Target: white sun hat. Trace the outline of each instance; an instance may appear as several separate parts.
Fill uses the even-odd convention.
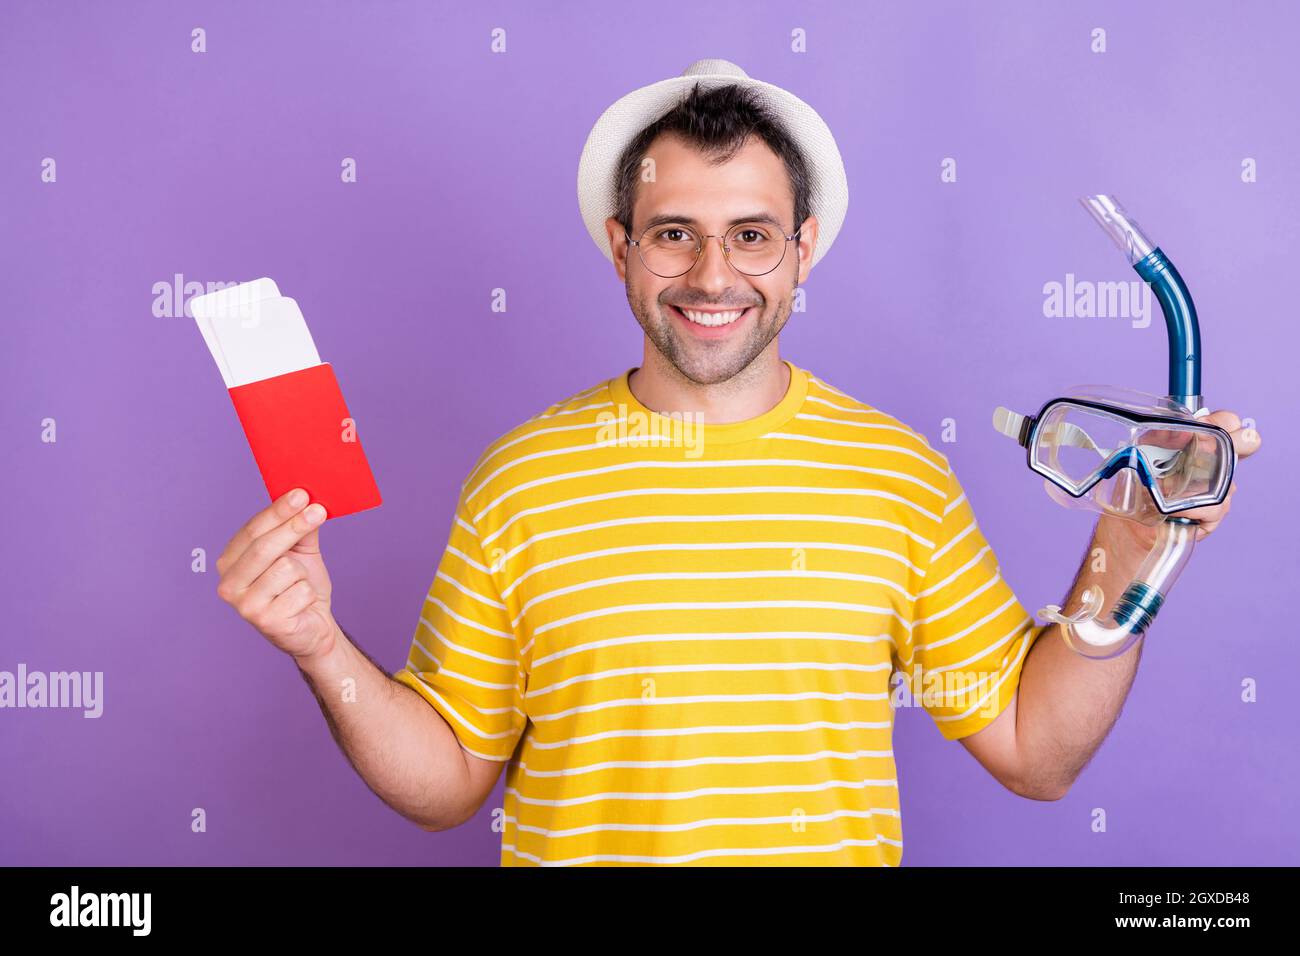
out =
[[[612,262],[613,256],[605,226],[606,219],[616,214],[616,166],[624,149],[645,127],[668,113],[697,82],[703,90],[733,84],[756,91],[765,108],[784,126],[803,153],[811,181],[811,212],[818,220],[817,240],[811,261],[814,266],[830,248],[844,221],[848,200],[847,180],[840,152],[828,126],[811,106],[784,89],[749,77],[738,65],[723,59],[699,59],[679,76],[656,82],[625,95],[606,110],[590,131],[579,161],[577,187],[580,210],[589,233],[599,249]]]

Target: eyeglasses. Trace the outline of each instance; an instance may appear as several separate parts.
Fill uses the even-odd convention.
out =
[[[774,225],[763,222],[748,222],[735,225],[722,236],[702,235],[690,226],[678,223],[657,224],[648,228],[635,240],[625,232],[626,241],[636,246],[643,265],[652,273],[665,278],[674,278],[688,273],[702,257],[705,239],[721,238],[725,259],[732,268],[745,275],[758,276],[769,273],[778,267],[784,258],[787,243],[800,235],[801,229],[788,236]]]

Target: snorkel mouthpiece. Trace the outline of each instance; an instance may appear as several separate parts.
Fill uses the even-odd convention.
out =
[[[1096,585],[1084,593],[1084,606],[1073,615],[1064,615],[1059,605],[1050,605],[1037,612],[1043,617],[1059,624],[1067,645],[1082,656],[1098,659],[1107,659],[1123,654],[1146,632],[1192,553],[1197,524],[1185,519],[1171,519],[1159,524],[1156,543],[1143,562],[1135,578],[1122,593],[1107,617],[1102,618],[1104,596]]]
[[[1104,597],[1099,586],[1090,588],[1083,594],[1083,607],[1067,616],[1058,605],[1049,605],[1037,613],[1060,626],[1068,647],[1089,658],[1104,659],[1121,655],[1145,634],[1192,554],[1198,522],[1175,514],[1159,520],[1156,541],[1132,581],[1123,591],[1108,614],[1103,615]],[[1189,290],[1170,260],[1112,196],[1103,194],[1081,197],[1080,202],[1151,289],[1161,306],[1168,334],[1168,400],[1187,410],[1176,414],[1193,417],[1204,408],[1200,391],[1200,341],[1197,315]],[[1034,446],[1041,440],[1034,416],[1026,416],[1001,407],[994,411],[993,427],[1030,450],[1030,468],[1034,468]],[[1097,505],[1081,499],[1072,499],[1045,482],[1051,497],[1068,507]],[[1125,488],[1133,488],[1137,482],[1126,472]],[[1119,511],[1119,517],[1137,518]]]

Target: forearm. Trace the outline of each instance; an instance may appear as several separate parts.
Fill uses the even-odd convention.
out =
[[[1099,748],[1116,721],[1133,682],[1145,640],[1140,640],[1120,657],[1104,660],[1085,658],[1066,646],[1059,624],[1053,624],[1035,643],[1023,666],[1018,693],[1016,738],[1022,780],[1031,792],[1058,796],[1066,791]],[[1081,606],[1083,593],[1091,586],[1101,587],[1108,608],[1135,575],[1146,553],[1121,520],[1103,517],[1099,519],[1079,572],[1062,607],[1067,614]]]
[[[297,661],[300,671],[315,695],[336,742],[358,774],[378,797],[398,812],[425,828],[441,828],[459,823],[465,814],[469,789],[468,769],[463,751],[445,720],[412,690],[396,681],[377,665],[339,628],[330,649],[315,659]]]

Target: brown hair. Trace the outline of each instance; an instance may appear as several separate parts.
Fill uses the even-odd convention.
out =
[[[794,229],[798,229],[811,213],[811,182],[806,162],[796,143],[784,127],[764,106],[754,90],[732,84],[702,91],[698,82],[673,109],[643,129],[625,148],[616,167],[616,218],[631,235],[632,216],[642,161],[652,142],[661,134],[673,133],[699,149],[713,166],[720,165],[730,160],[752,134],[759,136],[783,162],[789,177],[794,203]]]

